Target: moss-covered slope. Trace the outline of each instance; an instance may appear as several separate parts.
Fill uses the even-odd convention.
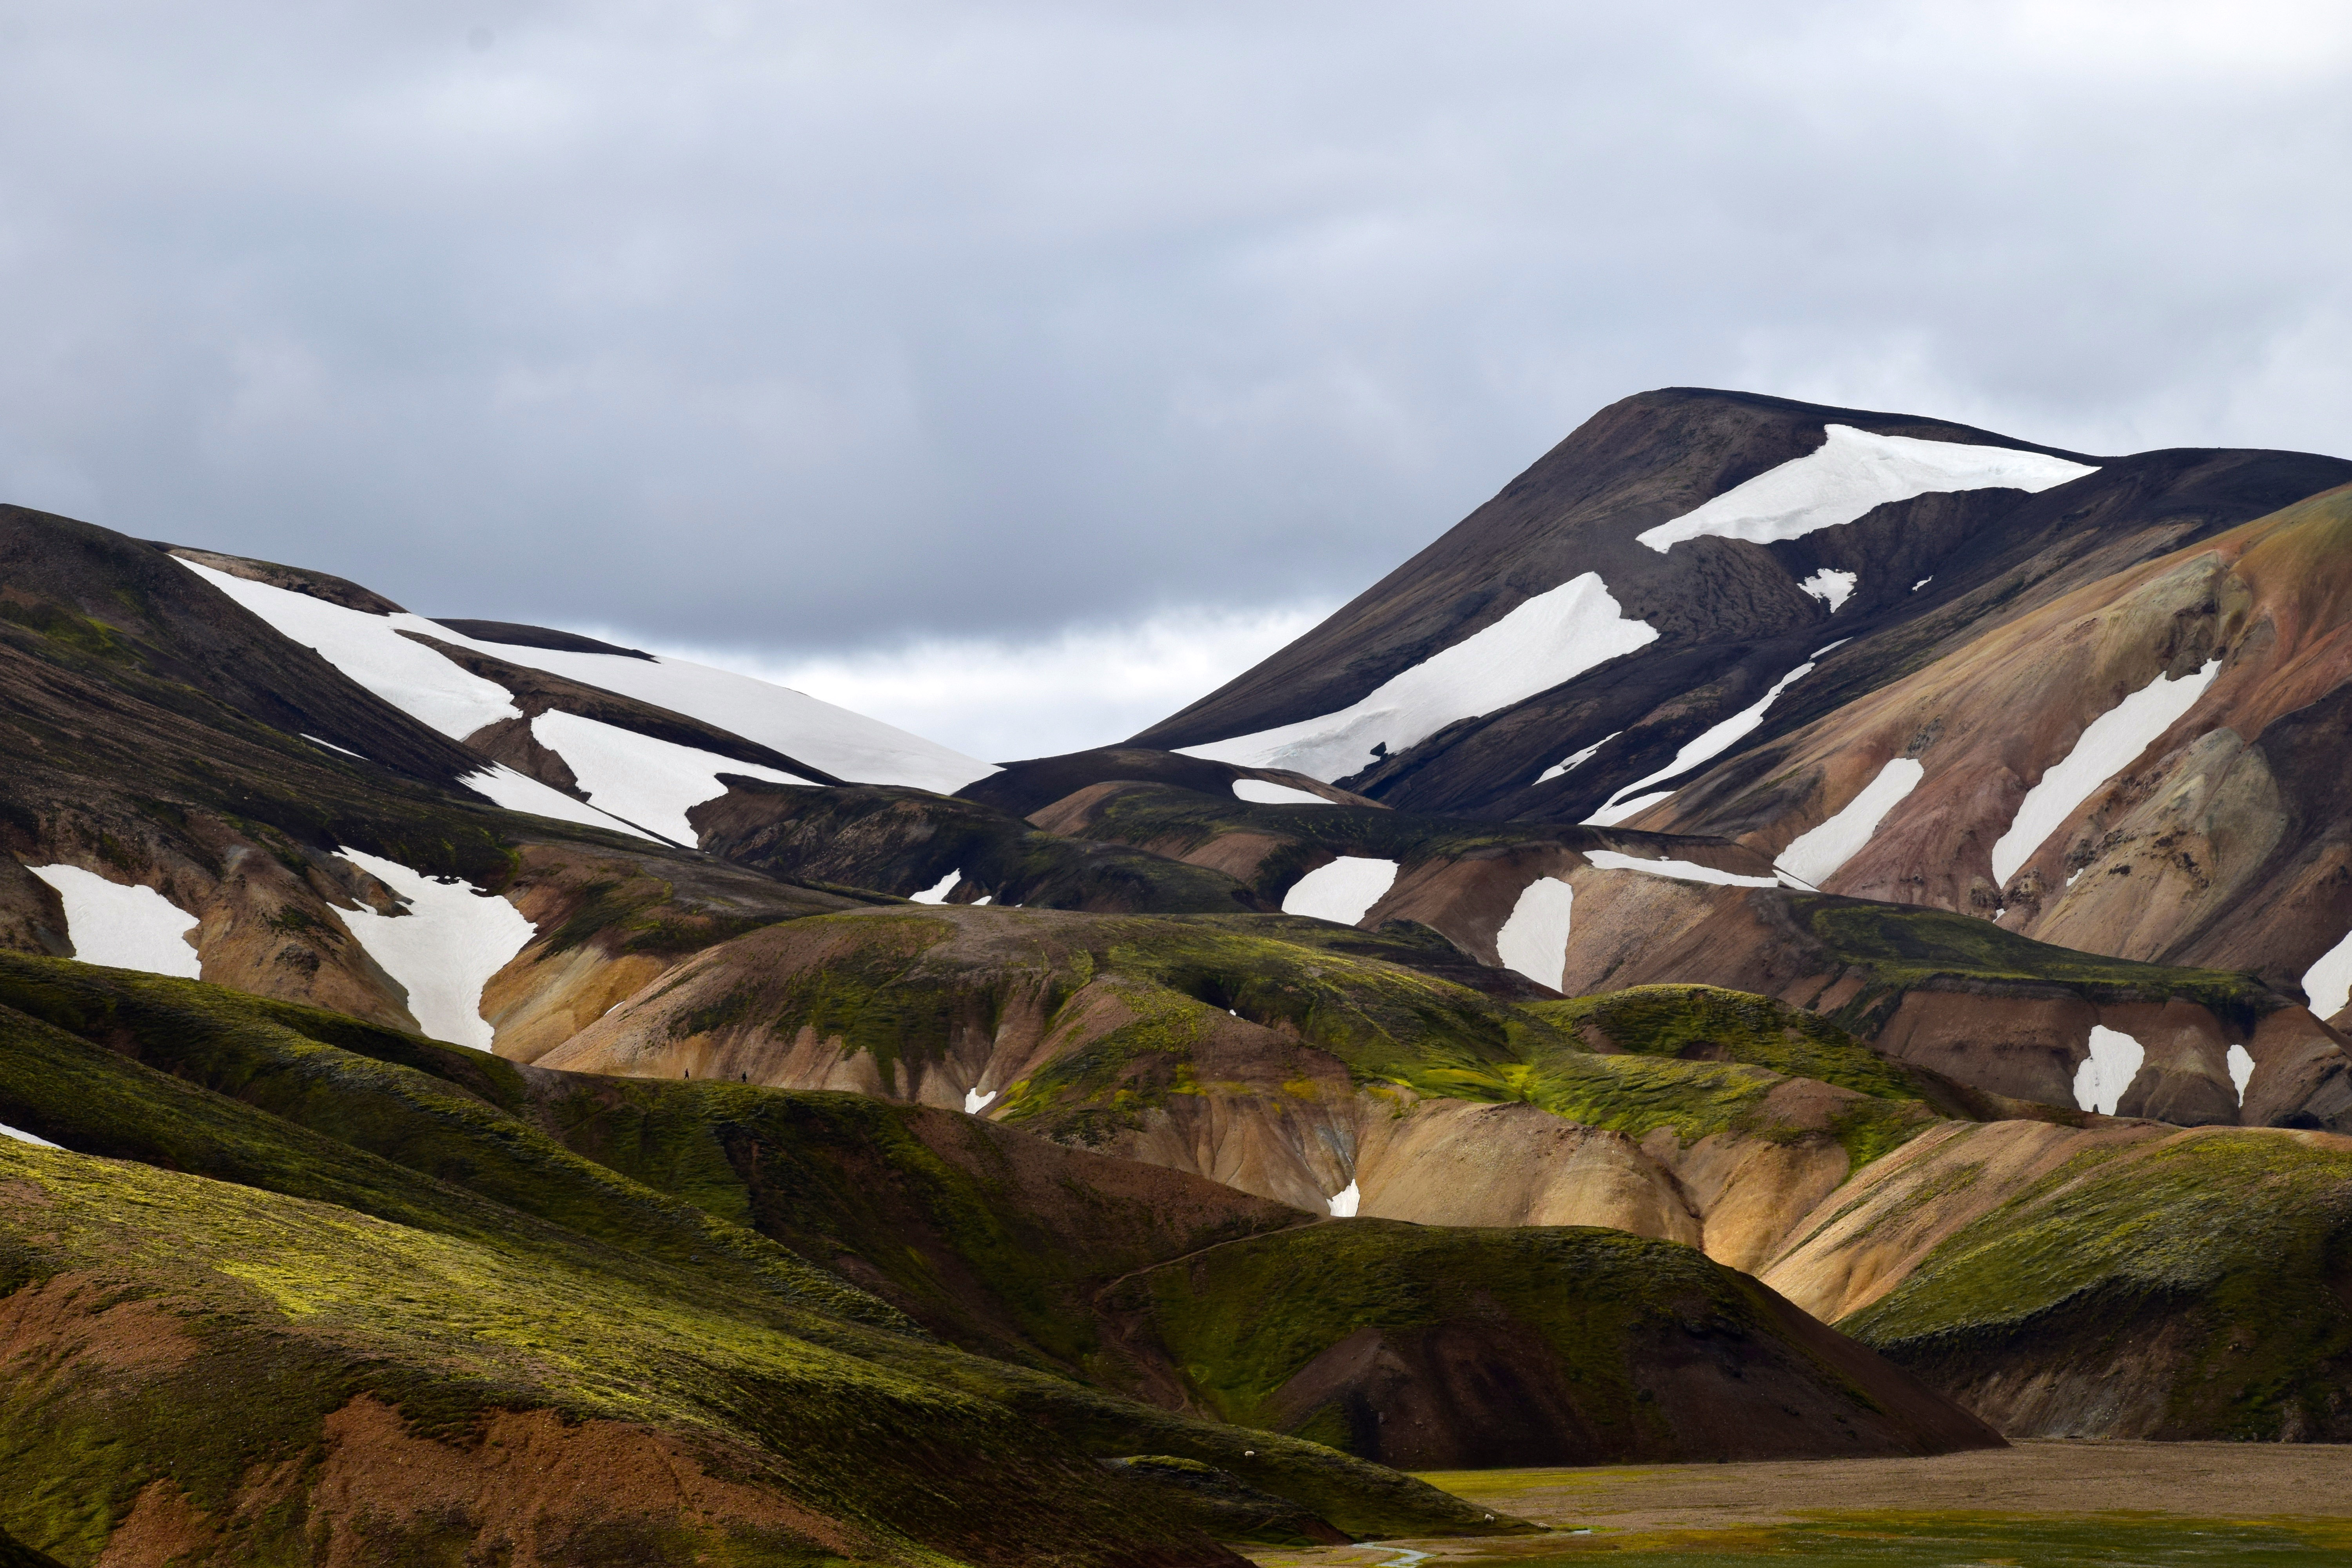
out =
[[[1894,1289],[1839,1325],[2015,1434],[2352,1441],[2352,1141],[2323,1134],[2203,1130],[2166,1138],[2088,1147],[1939,1244]]]
[[[1764,1288],[1686,1247],[1599,1229],[1444,1230],[1358,1219],[1231,1244],[1125,1279],[1108,1298],[1165,1352],[1169,1373],[1202,1405],[1230,1419],[1307,1436],[1364,1456],[1417,1468],[1939,1451],[1998,1443],[1991,1432],[1882,1362],[1836,1340]]]
[[[222,989],[51,961],[10,960],[8,995],[59,1021],[0,1007],[0,1120],[112,1161],[10,1143],[0,1231],[18,1339],[36,1361],[0,1409],[12,1525],[74,1562],[150,1508],[189,1532],[191,1561],[304,1561],[374,1514],[400,1551],[487,1549],[509,1528],[509,1447],[596,1448],[632,1476],[668,1474],[692,1496],[628,1485],[531,1503],[544,1516],[517,1561],[583,1562],[593,1537],[630,1561],[792,1561],[820,1545],[860,1560],[910,1542],[971,1562],[1225,1562],[1187,1521],[1213,1517],[1192,1492],[1091,1461],[1154,1453],[1202,1462],[1355,1534],[1481,1524],[1474,1511],[1416,1483],[1307,1445],[1267,1443],[938,1344],[886,1306],[754,1232],[572,1152],[539,1124],[580,1106],[561,1078]],[[430,1438],[415,1460],[443,1479],[430,1507],[383,1491],[384,1450]],[[1039,1500],[1015,1527],[990,1518],[982,1499],[1017,1486]]]

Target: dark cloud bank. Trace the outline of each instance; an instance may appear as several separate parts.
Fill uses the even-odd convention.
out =
[[[20,5],[0,20],[1,494],[129,530],[332,568],[425,610],[619,626],[648,638],[792,650],[1110,625],[1193,604],[1247,609],[1347,595],[1454,520],[1603,402],[1654,384],[1723,384],[1953,416],[2084,449],[2238,442],[2352,451],[2352,100],[2340,7],[2104,5]]]

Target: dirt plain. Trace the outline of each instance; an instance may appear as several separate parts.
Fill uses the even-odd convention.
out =
[[[1744,1564],[1794,1555],[1881,1564],[2199,1564],[2352,1563],[2352,1445],[2038,1441],[1936,1458],[1451,1472],[1422,1478],[1470,1500],[1549,1528],[1545,1534],[1507,1540],[1422,1541],[1252,1553],[1262,1568],[1367,1568],[1455,1563],[1538,1564],[1633,1554],[1653,1568],[1675,1564]]]

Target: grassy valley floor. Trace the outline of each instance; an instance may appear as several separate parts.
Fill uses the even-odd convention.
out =
[[[2352,1562],[2352,1448],[2345,1446],[2119,1442],[2028,1442],[2005,1449],[1915,1458],[1450,1472],[1423,1478],[1472,1501],[1544,1524],[1554,1533],[1507,1541],[1425,1541],[1254,1553],[1261,1568],[1411,1568],[1415,1564],[1583,1564],[1632,1556],[1644,1568],[1746,1568],[1795,1558],[1887,1568],[2318,1568]]]

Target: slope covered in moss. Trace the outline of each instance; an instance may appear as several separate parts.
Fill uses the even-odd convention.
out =
[[[1633,1459],[1942,1451],[1998,1442],[1992,1434],[1886,1364],[1825,1332],[1764,1288],[1686,1247],[1601,1229],[1447,1230],[1358,1219],[1235,1243],[1125,1279],[1108,1298],[1163,1348],[1171,1375],[1207,1407],[1232,1420],[1305,1436],[1387,1462],[1417,1467],[1621,1462]]]
[[[1943,1241],[1891,1291],[1839,1325],[1928,1381],[1998,1419],[2009,1432],[2344,1441],[2352,1437],[2352,1140],[2318,1134],[2203,1129],[2160,1141],[2089,1148]]]

